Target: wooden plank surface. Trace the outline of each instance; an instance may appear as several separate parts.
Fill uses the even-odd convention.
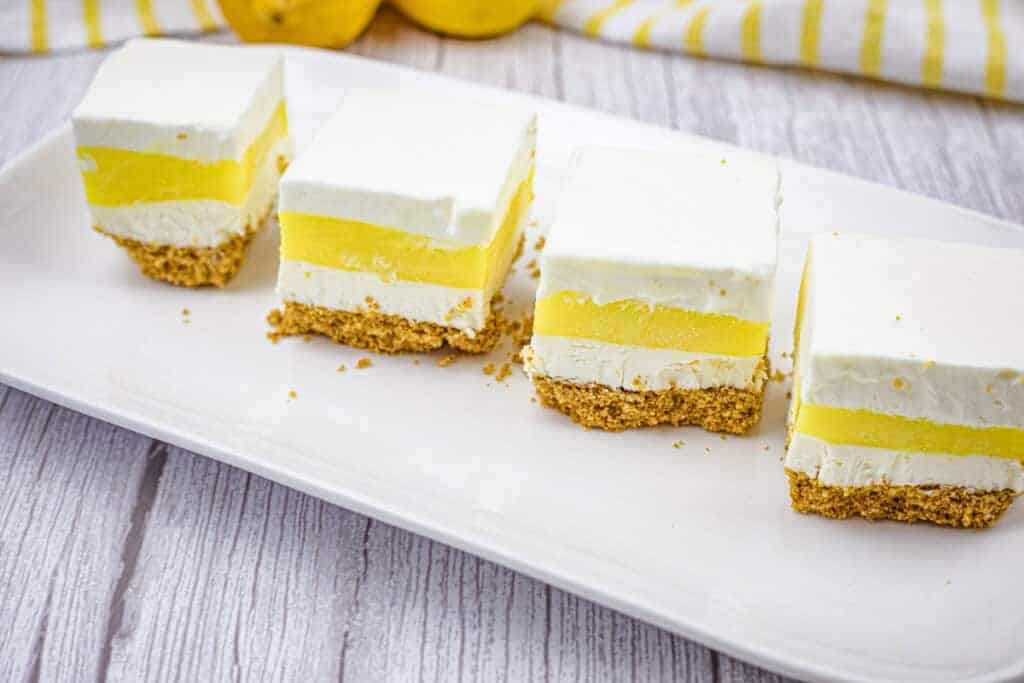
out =
[[[0,385],[0,680],[412,680],[603,680],[774,681],[776,676],[467,554],[328,504],[210,460],[82,416]],[[359,54],[567,101],[775,153],[943,199],[1023,223],[1024,207],[1024,108],[837,77],[690,59],[606,45],[537,25],[488,42],[461,42],[424,33],[390,12],[383,12],[353,50]],[[0,131],[0,161],[6,161],[67,118],[103,55],[85,52],[46,58],[11,58],[0,62],[0,93],[5,115]]]

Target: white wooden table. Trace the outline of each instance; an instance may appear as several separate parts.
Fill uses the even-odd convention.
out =
[[[654,679],[702,681],[770,681],[775,676],[500,567],[215,462],[66,410],[0,385],[0,680],[395,680]],[[360,54],[565,100],[771,152],[918,192],[1024,223],[1024,108],[829,76],[695,60],[610,46],[535,25],[493,42],[459,42],[423,33],[386,11],[353,49]],[[63,121],[79,99],[103,54],[88,53],[0,61],[0,161],[6,161]]]

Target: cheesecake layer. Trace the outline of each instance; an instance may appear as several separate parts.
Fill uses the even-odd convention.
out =
[[[78,145],[77,151],[88,202],[95,206],[120,206],[140,203],[197,200],[213,200],[237,206],[242,205],[250,194],[273,149],[288,135],[286,107],[281,99],[268,122],[239,159],[197,160],[164,154],[107,147]]]
[[[275,201],[279,176],[293,153],[290,138],[284,138],[277,142],[265,159],[244,202],[240,205],[210,199],[151,202],[113,206],[91,205],[90,209],[95,223],[107,233],[145,243],[163,244],[180,247],[211,247],[224,243],[235,235],[243,234],[249,227],[258,228]]]
[[[375,302],[382,313],[399,316],[410,320],[428,322],[471,332],[483,328],[490,314],[490,298],[483,289],[457,288],[422,283],[401,281],[385,282],[378,274],[348,271],[292,260],[282,260],[279,269],[277,292],[284,301],[342,311],[356,311],[366,307],[367,298]]]
[[[518,230],[528,212],[533,197],[531,170],[507,203],[499,225],[488,242],[475,246],[407,232],[400,228],[380,226],[328,216],[307,214],[286,210],[279,212],[282,231],[281,260],[297,261],[345,271],[376,274],[381,280],[423,283],[454,288],[494,291],[503,281],[517,244]]]
[[[565,291],[537,300],[534,327],[536,334],[588,339],[622,345],[741,357],[761,357],[766,352],[769,324],[753,322],[717,313],[705,313],[657,305],[651,306],[636,299],[598,304],[587,294],[576,291]]]
[[[1024,492],[1024,464],[1016,459],[978,455],[956,455],[933,452],[928,453],[830,443],[810,435],[798,432],[793,434],[785,458],[786,469],[806,474],[823,485],[847,487],[866,486],[882,484],[922,486],[935,485],[949,485],[981,490],[1009,490],[1019,493]]]
[[[542,375],[563,381],[581,384],[597,384],[616,389],[634,390],[699,389],[723,386],[760,392],[767,378],[766,364],[763,356],[749,357],[730,357],[674,350],[615,344],[588,339],[554,336],[538,333],[536,327],[528,352],[524,353],[525,369],[529,375]]]

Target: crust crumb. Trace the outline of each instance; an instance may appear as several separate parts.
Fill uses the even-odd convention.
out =
[[[502,334],[511,337],[513,344],[513,348],[512,359],[520,363],[522,362],[518,352],[530,342],[532,337],[533,323],[533,316],[528,314],[518,320],[503,320]]]
[[[374,364],[371,359],[367,357],[363,357],[358,360],[356,366],[357,369],[365,369],[370,367]]]
[[[440,367],[447,367],[453,364],[457,361],[457,356],[453,354],[442,357],[436,364]]]
[[[290,390],[288,393],[289,398],[293,400],[298,398],[297,397],[297,392],[294,390]]]
[[[445,322],[449,323],[469,310],[473,305],[473,299],[471,296],[467,296],[460,302],[446,313],[444,318]]]
[[[534,245],[534,250],[539,251],[543,250],[546,244],[546,237],[542,235],[538,237]]]
[[[685,442],[681,440],[676,440],[678,441],[673,442],[672,447],[676,449],[681,449],[685,444]]]
[[[342,364],[338,366],[337,371],[338,373],[342,373],[346,372],[347,368],[344,364]]]
[[[977,491],[958,486],[938,485],[921,486],[881,484],[853,487],[823,485],[807,474],[786,468],[793,510],[807,514],[815,514],[834,519],[845,519],[856,516],[871,520],[886,519],[912,523],[920,521],[960,528],[986,528],[995,523],[1011,504],[1016,494],[1010,489],[995,491]]]
[[[518,240],[515,252],[514,253],[511,262],[514,263],[521,257],[524,251],[525,243],[525,233],[521,233]]]
[[[489,376],[494,374],[496,368],[493,363],[489,363],[482,368],[482,373]]]
[[[503,381],[509,377],[512,373],[511,366],[509,363],[504,363],[497,372],[495,376],[495,380],[499,382]]]
[[[716,387],[704,389],[677,389],[631,391],[594,384],[578,384],[535,374],[533,379],[538,395],[545,406],[559,410],[584,427],[614,431],[667,424],[676,426],[697,425],[709,431],[743,434],[760,420],[764,397],[764,384],[759,391],[738,389],[733,387]]]
[[[246,248],[256,231],[248,226],[244,234],[236,234],[215,247],[182,247],[143,242],[109,233],[99,226],[94,226],[96,231],[110,238],[127,252],[140,268],[143,274],[152,279],[187,287],[213,286],[224,287],[243,265]]]

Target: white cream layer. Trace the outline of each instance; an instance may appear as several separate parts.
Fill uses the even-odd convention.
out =
[[[1019,461],[1007,458],[976,455],[965,456],[906,452],[846,445],[835,445],[801,433],[794,433],[785,457],[785,467],[805,474],[825,485],[851,487],[887,483],[893,485],[950,485],[985,491],[1009,489],[1024,494],[1024,468]]]
[[[235,235],[244,233],[248,225],[254,230],[258,228],[275,200],[280,175],[278,157],[291,158],[292,146],[289,137],[281,140],[273,147],[255,180],[246,201],[240,206],[216,200],[186,200],[159,202],[149,202],[118,206],[89,205],[95,223],[109,233],[147,243],[170,245],[182,247],[211,247],[221,244]]]
[[[1024,319],[1024,297],[1018,296],[1024,283],[1024,252],[918,240],[894,240],[862,235],[823,235],[812,238],[805,287],[805,306],[797,358],[802,402],[978,427],[997,426],[1024,428],[1024,346],[1020,342],[1020,321]]]
[[[534,335],[530,345],[524,352],[525,368],[529,376],[540,375],[581,384],[596,383],[616,389],[634,390],[641,388],[652,390],[662,390],[674,387],[682,389],[700,389],[723,386],[745,389],[760,390],[766,380],[765,371],[759,368],[761,357],[741,358],[612,344],[591,340],[539,335]]]
[[[758,322],[770,321],[776,268],[781,178],[776,164],[729,150],[717,154],[589,147],[578,151],[557,209],[543,257],[539,298],[564,290],[585,292],[599,302],[634,300],[703,312],[726,314]]]
[[[352,90],[345,97],[341,107],[318,132],[313,144],[300,155],[281,182],[280,210],[327,216],[382,226],[466,245],[489,243],[502,221],[507,204],[532,168],[537,132],[536,118],[532,111],[516,106],[497,107],[474,99],[439,97],[434,93]]]
[[[976,427],[1004,426],[1024,429],[1024,382],[1019,381],[1024,375],[995,369],[939,365],[920,360],[913,361],[881,358],[849,358],[819,355],[812,357],[809,364],[805,365],[802,398],[804,402],[926,419],[941,423],[966,425]]]
[[[77,145],[102,147],[156,153],[203,161],[241,159],[250,144],[266,127],[284,94],[283,58],[271,51],[161,39],[133,39],[112,53],[102,64],[82,101],[73,114],[73,125]]]
[[[546,253],[542,258],[541,279],[537,295],[538,300],[563,291],[574,291],[586,293],[599,305],[626,300],[636,300],[652,306],[660,305],[705,313],[715,313],[757,322],[765,322],[771,319],[773,280],[732,271],[675,271],[651,269],[646,271],[631,271],[610,263],[581,263],[572,259]]]
[[[454,288],[430,284],[401,281],[385,282],[377,274],[346,271],[290,260],[281,260],[277,291],[283,300],[344,311],[367,310],[367,296],[376,301],[381,313],[396,315],[415,321],[428,322],[469,332],[482,329],[490,313],[490,300],[492,295],[479,289]],[[462,304],[468,296],[472,299],[472,306],[464,310]],[[459,311],[458,315],[450,315],[454,311]]]

